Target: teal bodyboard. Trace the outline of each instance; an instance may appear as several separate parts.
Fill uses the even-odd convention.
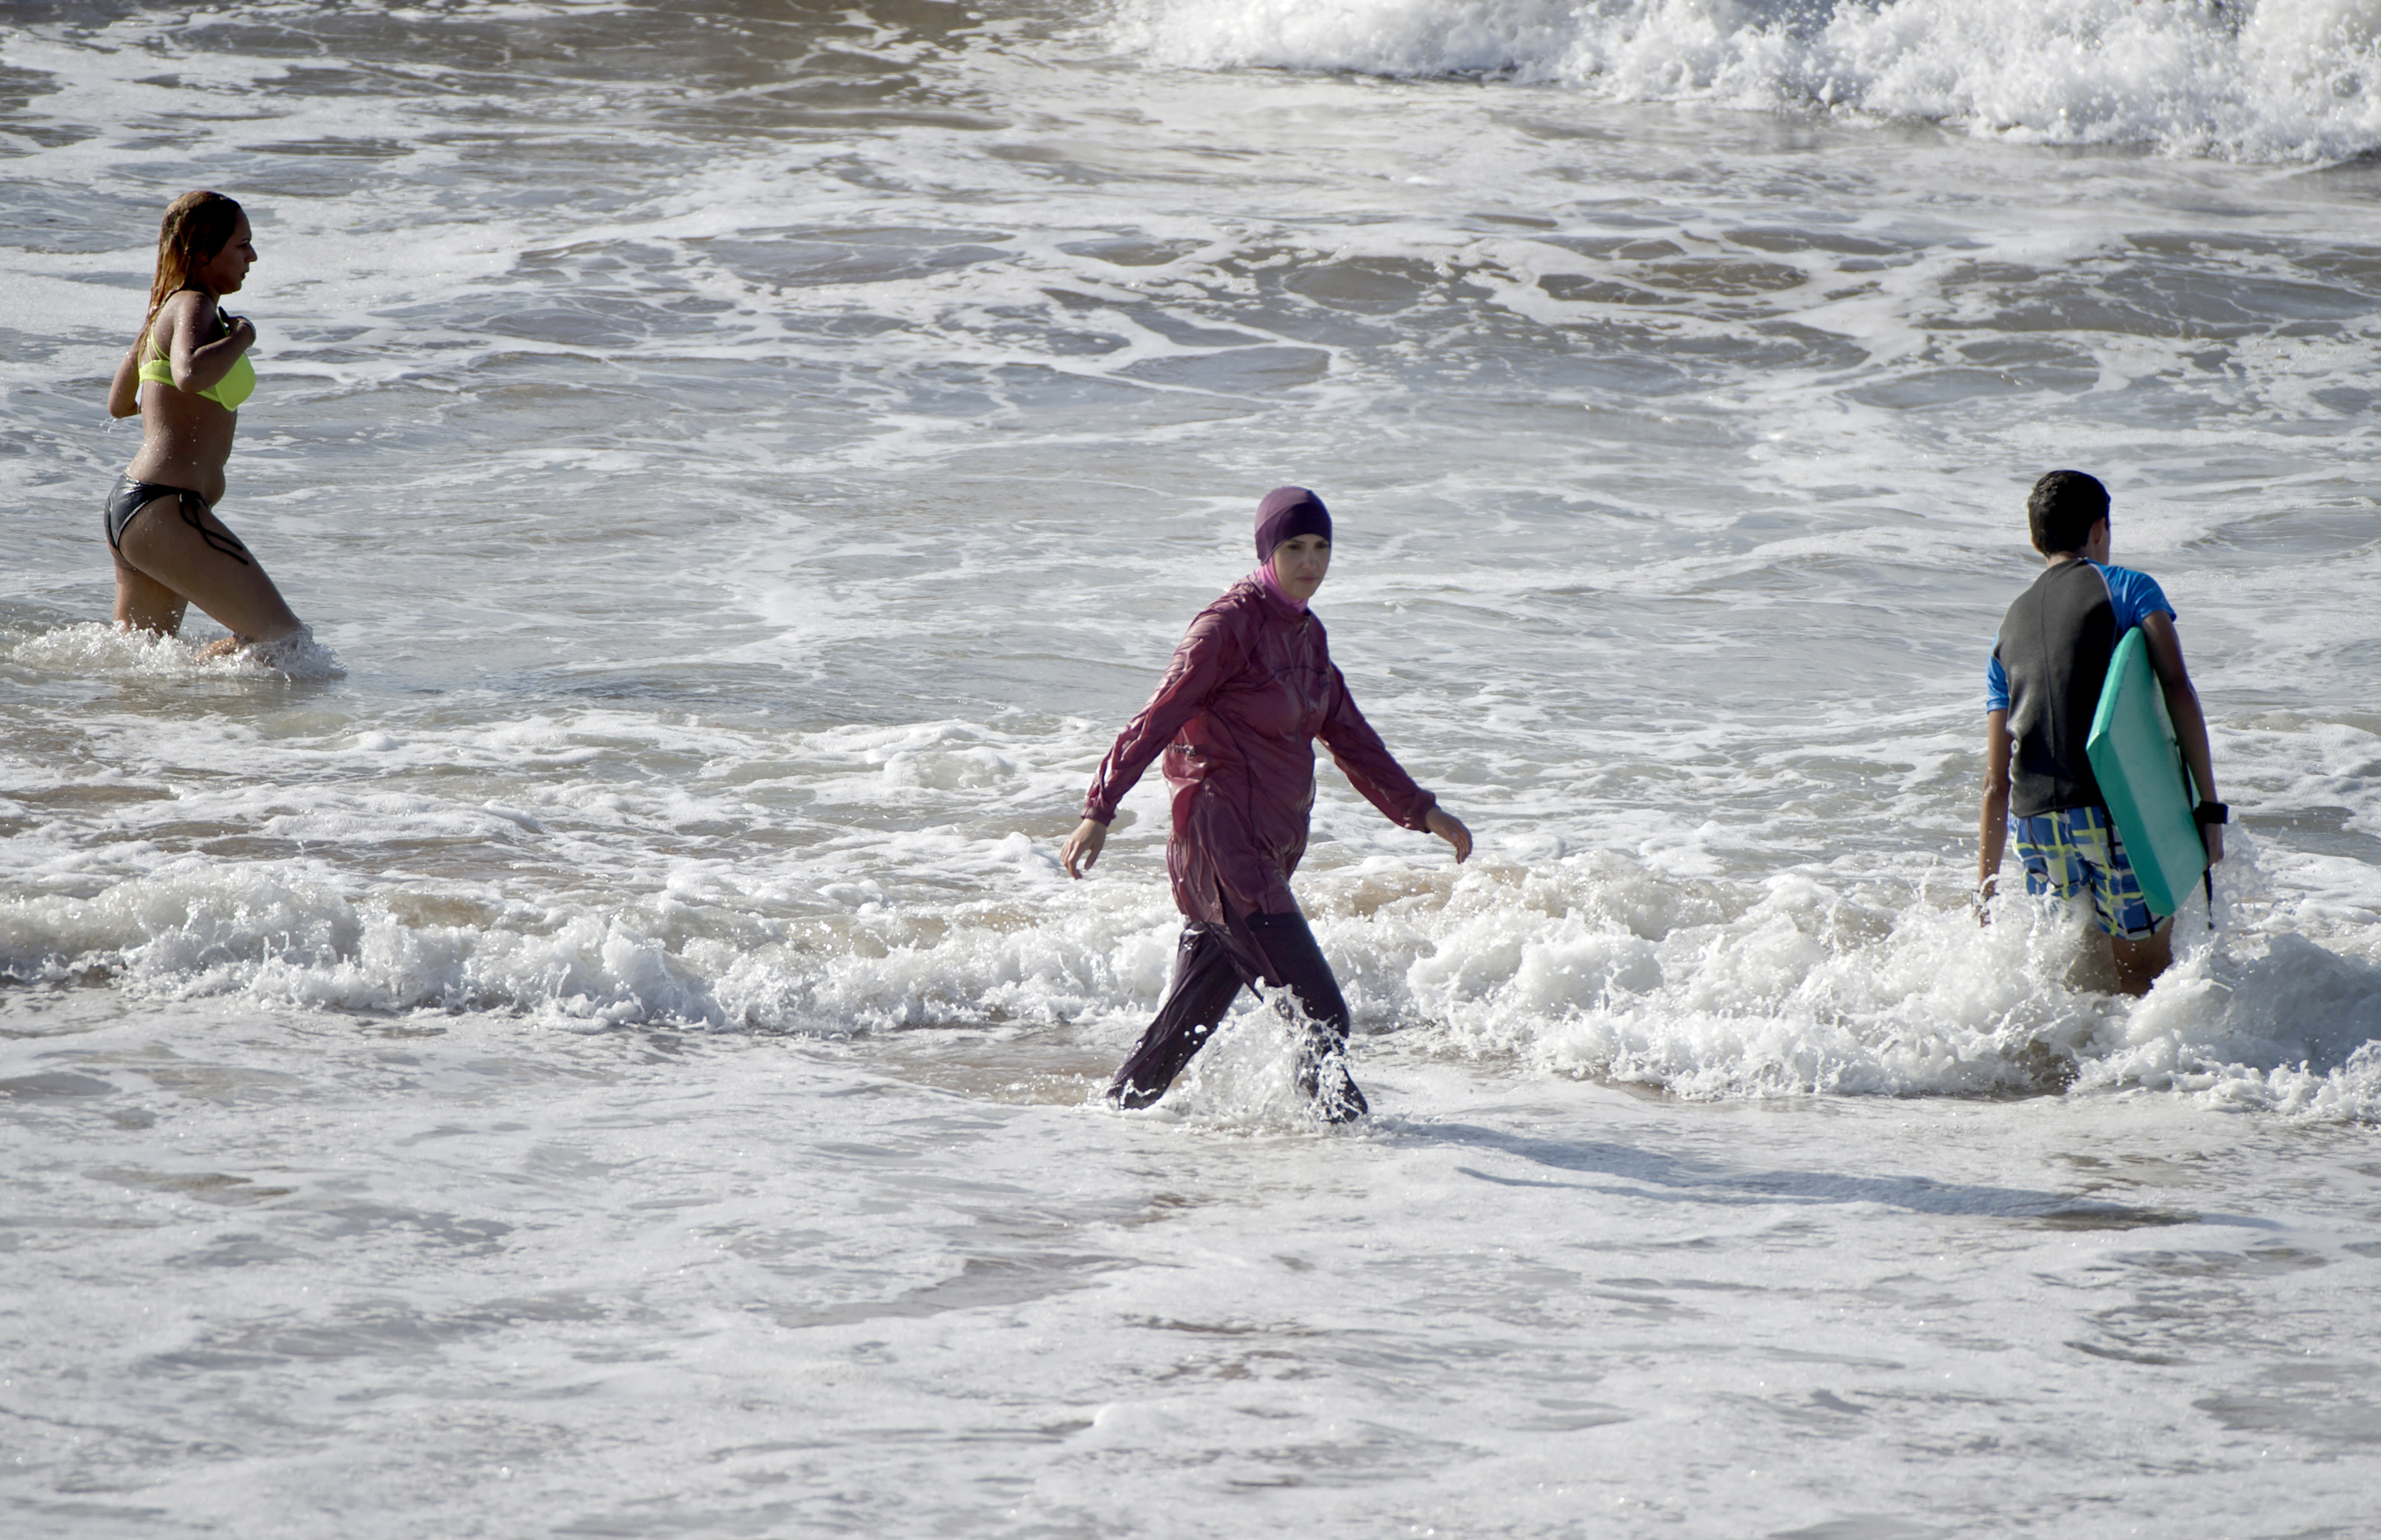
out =
[[[2086,753],[2102,795],[2151,911],[2161,916],[2173,914],[2209,863],[2195,821],[2191,784],[2149,656],[2144,632],[2137,627],[2127,633],[2114,653],[2086,743]]]

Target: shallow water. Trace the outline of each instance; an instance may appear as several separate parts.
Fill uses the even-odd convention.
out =
[[[2376,1168],[2362,1131],[2212,1118],[2179,1101],[1874,1101],[1693,1106],[1454,1066],[1393,1045],[1368,1056],[1375,1098],[1398,1106],[1359,1135],[1326,1139],[1163,1116],[1107,1120],[1033,1088],[1098,1066],[978,1038],[864,1047],[739,1034],[532,1035],[501,1018],[379,1023],[215,1013],[201,1035],[40,1013],[77,1065],[16,1102],[43,1156],[20,1171],[11,1271],[42,1292],[42,1334],[10,1349],[19,1403],[13,1505],[41,1533],[1228,1533],[1296,1524],[1333,1532],[1957,1534],[1960,1532],[2306,1534],[2310,1517],[2356,1523],[2380,1426],[2353,1314],[2371,1295]]]
[[[0,1247],[18,1467],[0,1493],[44,1533],[1230,1533],[1252,1523],[1524,1534],[2349,1533],[2372,1479],[2373,1125],[2381,1102],[2381,742],[2368,601],[2381,548],[2365,479],[2380,258],[2364,9],[1994,4],[1961,14],[1479,4],[1428,7],[788,6],[18,6],[0,38],[10,292],[0,332],[13,552],[0,581],[0,1118],[20,1175]],[[1241,1015],[1165,1107],[1118,1119],[1084,1104],[1153,1008],[1173,949],[1157,787],[1140,788],[1095,879],[1068,885],[1054,860],[1091,769],[1201,603],[1244,570],[1253,498],[1295,479],[1332,501],[1339,540],[1318,612],[1372,720],[1483,840],[1467,868],[1380,820],[1326,767],[1302,895],[1355,1008],[1373,1125],[1325,1138],[1300,1124],[1266,1020]],[[2109,482],[2118,550],[2172,597],[2239,824],[2178,969],[2139,1005],[2107,995],[2070,922],[2009,898],[1984,933],[1968,920],[1984,650],[2029,572],[2023,488],[2055,463]],[[263,335],[224,515],[265,559],[322,645],[277,670],[111,638],[96,506],[136,440],[97,406],[139,312],[157,206],[201,183],[247,202],[263,258],[240,302]],[[2009,62],[2079,35],[2072,71],[2019,99]]]

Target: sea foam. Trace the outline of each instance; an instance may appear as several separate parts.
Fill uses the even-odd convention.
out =
[[[1502,74],[1520,82],[1562,84],[1613,101],[1716,103],[1727,106],[1938,122],[1977,136],[2045,144],[2148,145],[2171,154],[2277,162],[2320,162],[2359,155],[2381,143],[2381,6],[2373,0],[1349,0],[1320,6],[1286,0],[1121,0],[1116,30],[1120,43],[1159,63],[1199,68],[1261,67],[1414,77]]]
[[[268,643],[211,654],[209,642],[123,629],[92,620],[39,633],[10,649],[9,655],[20,663],[54,670],[100,676],[168,678],[229,677],[253,678],[277,677],[294,680],[341,678],[346,671],[332,650],[318,641],[309,626]]]
[[[2180,962],[2139,1004],[2114,995],[2082,918],[2012,894],[1983,931],[1949,891],[1875,891],[1795,873],[1755,883],[1679,879],[1606,850],[1524,867],[1484,858],[1458,875],[1362,866],[1317,875],[1305,885],[1318,935],[1340,975],[1358,1025],[1357,1058],[1386,1049],[1454,1062],[1510,1062],[1538,1073],[1639,1083],[1698,1101],[1850,1094],[1983,1095],[2155,1090],[2326,1120],[2381,1117],[2381,964],[2284,930],[2211,931],[2196,906],[2179,923]],[[371,891],[315,862],[214,861],[192,855],[83,896],[60,892],[0,899],[0,976],[40,986],[105,982],[135,996],[385,1012],[496,1010],[583,1030],[630,1023],[838,1036],[919,1028],[1073,1025],[1100,1052],[1118,1051],[1137,1033],[1165,986],[1178,919],[1147,885],[1068,886],[1040,902],[886,900],[854,891],[843,914],[795,923],[766,918],[728,890],[533,902]],[[1191,1100],[1227,1123],[1256,1109],[1283,1048],[1262,1025],[1227,1031]]]

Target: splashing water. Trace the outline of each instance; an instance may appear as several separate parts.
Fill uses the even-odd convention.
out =
[[[2369,0],[1359,0],[1316,6],[1276,0],[1128,0],[1119,9],[1118,37],[1158,61],[1201,68],[1259,66],[1419,77],[1485,73],[1572,87],[1610,102],[1701,102],[1741,108],[1927,120],[2019,143],[2147,145],[2171,155],[2210,155],[2251,161],[2320,162],[2356,156],[2381,144],[2381,6]]]

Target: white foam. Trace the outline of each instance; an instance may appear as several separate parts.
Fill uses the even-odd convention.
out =
[[[43,735],[6,762],[9,968],[51,983],[105,975],[132,996],[849,1035],[1021,1024],[1117,1052],[1163,989],[1175,923],[1157,870],[1166,793],[1145,782],[1094,883],[1068,885],[1052,857],[1086,777],[1197,605],[1245,568],[1247,495],[1284,474],[1315,480],[1343,511],[1348,547],[1321,606],[1359,696],[1401,757],[1479,827],[1483,855],[1461,876],[1325,773],[1303,891],[1374,1049],[1653,1084],[1708,1100],[1861,1093],[2217,1092],[2335,1116],[2355,1097],[2275,1091],[2277,1073],[2353,1080],[2355,995],[2381,909],[2361,841],[2381,827],[2381,783],[2343,652],[2375,559],[2356,532],[2299,519],[2358,503],[2350,381],[2372,348],[2328,195],[2262,171],[1808,126],[1808,150],[1728,113],[1578,112],[1576,96],[1211,71],[1233,61],[1403,74],[1496,70],[1591,94],[1938,116],[1993,141],[2232,133],[2214,153],[2301,155],[2353,128],[2360,97],[2299,126],[2250,65],[2368,45],[2282,13],[2071,5],[1844,7],[1222,4],[1134,10],[1143,54],[1209,72],[1123,66],[1095,39],[1021,31],[898,61],[948,98],[1007,103],[1000,127],[918,119],[739,138],[690,121],[677,86],[604,79],[652,160],[600,203],[523,196],[513,167],[566,177],[590,81],[494,75],[498,161],[450,134],[447,96],[370,53],[487,19],[469,6],[343,32],[311,54],[338,89],[290,87],[285,40],[153,18],[0,42],[55,87],[25,177],[145,207],[164,176],[139,127],[251,113],[228,166],[265,185],[264,378],[234,460],[242,512],[354,671],[338,689],[259,691],[266,665],[55,621],[104,611],[105,561],[86,513],[33,526],[6,658]],[[2234,800],[2269,820],[2228,866],[2233,937],[2174,976],[2267,987],[2259,959],[2295,937],[2337,960],[2336,992],[2227,1016],[2207,1000],[2129,1008],[2071,972],[2082,938],[2020,909],[1981,937],[1947,898],[1973,823],[1978,673],[1996,615],[2030,569],[2015,512],[2030,470],[2086,458],[2118,485],[2123,544],[2177,598]],[[8,376],[41,446],[0,470],[29,507],[92,501],[124,448],[44,381],[114,356],[94,295],[141,264],[129,233],[24,259],[80,340]],[[1279,1082],[1251,1035],[1246,1079],[1193,1096],[1224,1127]],[[371,141],[331,173],[287,148]],[[2126,69],[2179,80],[2155,120]]]
[[[531,9],[233,5],[10,29],[12,269],[61,284],[63,340],[9,333],[0,493],[18,514],[0,585],[0,1103],[12,1164],[0,1291],[21,1301],[0,1403],[18,1415],[0,1501],[93,1534],[155,1519],[233,1534],[1108,1532],[1126,1507],[1186,1532],[1890,1534],[1976,1529],[2071,1492],[2112,1532],[2358,1526],[2375,1486],[2359,1342],[2369,1314],[2373,968],[2381,952],[2381,775],[2372,711],[2368,177],[2017,147],[2028,80],[1976,63],[1990,4],[1858,56],[1875,103],[1832,114],[1804,99],[1828,12],[1763,55],[1770,8],[1645,9],[1639,55],[1541,85],[1146,67],[1079,25],[1098,3]],[[1096,1093],[1165,989],[1178,927],[1162,871],[1166,788],[1145,781],[1088,882],[1054,869],[1087,777],[1199,605],[1246,568],[1249,503],[1283,478],[1319,485],[1342,520],[1323,615],[1358,697],[1394,750],[1481,836],[1471,864],[1384,820],[1325,767],[1300,893],[1354,1008],[1366,1124],[1324,1132],[1293,1095],[1293,1038],[1252,1001],[1149,1113],[1099,1111]],[[2033,472],[2080,460],[2117,487],[2120,538],[2175,599],[2239,818],[2216,938],[2186,911],[2184,960],[2145,1002],[2108,995],[2087,932],[2010,896],[1987,932],[1968,918],[1985,642],[2032,570],[2020,509]],[[100,423],[164,196],[205,182],[246,197],[260,224],[261,390],[241,415],[231,513],[348,672],[287,688],[103,633],[110,573],[94,513],[136,431]],[[1437,67],[1454,18],[1535,18],[1543,59],[1628,20],[1611,6],[1430,7],[1349,68]],[[1886,94],[1987,100],[1977,134],[1874,130]],[[2178,75],[2176,149],[2221,105],[2219,57]],[[2119,90],[2079,132],[2167,122]],[[1911,1498],[1907,1448],[1959,1448]],[[1391,7],[1277,13],[1312,32]]]
[[[1847,0],[1813,6],[1779,0],[1361,0],[1320,6],[1286,0],[1125,0],[1118,36],[1158,61],[1204,69],[1252,66],[1413,76],[1486,73],[1572,86],[1611,101],[1706,101],[1733,106],[1935,120],[1982,137],[2055,144],[2146,143],[2170,153],[2313,162],[2352,156],[2381,143],[2381,65],[2374,0],[2263,0],[2219,6],[2168,0]]]
[[[1357,1016],[1360,1080],[1366,1038],[1385,1032],[1407,1053],[1518,1061],[1543,1072],[1643,1082],[1691,1098],[1856,1094],[1942,1094],[2154,1089],[2322,1118],[2367,1117],[2381,1088],[2364,1043],[2381,1035],[2381,969],[2273,924],[2216,935],[2185,913],[2183,959],[2139,1006],[2107,995],[2080,920],[2013,897],[1981,934],[1963,909],[1914,896],[1891,904],[1804,874],[1754,886],[1679,880],[1604,853],[1396,884],[1376,865],[1310,880],[1308,902]],[[182,858],[91,894],[20,897],[0,903],[0,967],[26,982],[104,976],[137,995],[388,1011],[508,1008],[564,1023],[645,1022],[838,1035],[914,1026],[1091,1023],[1112,1051],[1131,1039],[1165,985],[1177,921],[1145,886],[1044,887],[1039,899],[894,900],[873,881],[815,889],[835,909],[824,924],[773,919],[732,874],[681,873],[661,895],[626,901],[438,903],[427,893],[369,894],[321,864]],[[1181,1114],[1218,1126],[1274,1127],[1286,1113],[1288,1040],[1252,1001],[1188,1086]],[[1030,843],[1011,836],[988,852],[995,860],[1032,861]]]
[[[104,622],[83,622],[43,632],[16,644],[9,654],[22,664],[62,672],[157,678],[327,679],[344,677],[345,671],[335,654],[306,627],[269,643],[209,654],[216,641],[123,630]]]

